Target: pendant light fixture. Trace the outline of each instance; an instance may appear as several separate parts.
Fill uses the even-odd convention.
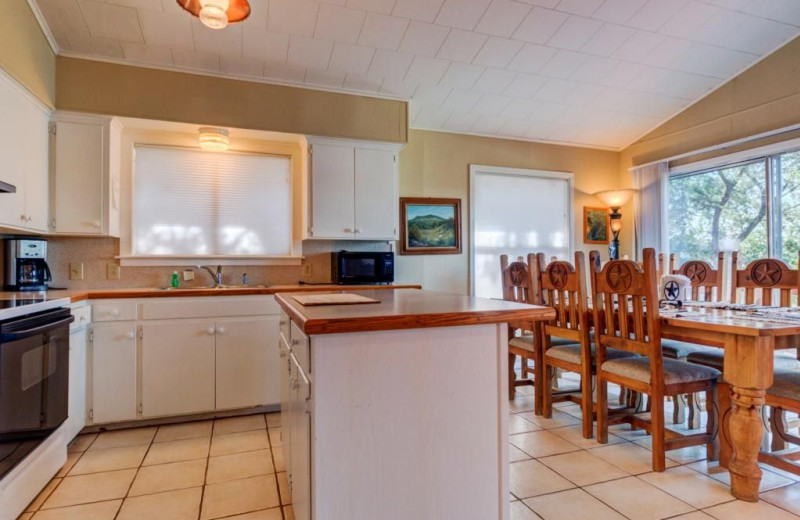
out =
[[[229,133],[227,129],[214,127],[203,127],[199,129],[199,141],[201,149],[211,151],[227,151],[229,147]]]
[[[201,22],[208,27],[215,29],[221,29],[225,27],[230,23],[234,23],[242,21],[248,17],[250,13],[250,6],[247,0],[177,0],[177,2],[182,8],[200,19]]]

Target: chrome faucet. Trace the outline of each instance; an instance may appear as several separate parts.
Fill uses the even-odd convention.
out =
[[[206,270],[215,282],[215,286],[219,287],[223,285],[222,280],[222,265],[218,265],[215,272],[208,266],[197,265],[196,268],[198,269],[202,269]]]

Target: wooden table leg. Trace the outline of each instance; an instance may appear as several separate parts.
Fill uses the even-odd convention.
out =
[[[773,375],[773,337],[730,336],[726,339],[725,350],[724,379],[732,385],[732,408],[729,416],[727,428],[730,437],[732,452],[728,467],[731,474],[732,495],[744,501],[757,502],[762,472],[757,462],[763,436],[763,427],[760,411],[765,401],[765,390],[772,385]]]

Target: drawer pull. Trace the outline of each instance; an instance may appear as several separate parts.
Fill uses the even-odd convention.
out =
[[[207,330],[207,334],[210,335],[214,335],[216,331],[217,330],[213,327],[209,327]]]
[[[114,309],[111,311],[111,315],[117,317],[115,316],[119,316],[120,312],[118,309]]]
[[[217,333],[221,335],[225,333],[225,329],[224,327],[220,327],[218,328],[217,329]]]
[[[133,332],[128,332],[126,335],[127,338],[130,339],[134,339],[135,337],[135,333]]]

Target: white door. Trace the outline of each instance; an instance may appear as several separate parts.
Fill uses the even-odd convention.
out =
[[[0,124],[0,157],[2,161],[0,168],[0,181],[14,185],[17,189],[16,193],[0,193],[0,223],[13,226],[23,226],[25,209],[25,167],[24,136],[15,122],[24,121],[24,117],[26,100],[4,78],[0,78],[0,111],[4,124]]]
[[[55,220],[55,233],[101,234],[103,199],[104,126],[99,124],[60,121],[56,125],[56,130],[54,151],[53,216]]]
[[[122,421],[136,419],[136,395],[137,373],[136,342],[136,322],[114,322],[93,324],[92,359],[92,422],[99,423]]]
[[[395,239],[397,232],[398,206],[397,191],[396,158],[394,151],[356,148],[355,153],[355,224],[356,238],[383,239]]]
[[[49,169],[49,118],[46,113],[31,105],[27,110],[28,115],[24,123],[24,131],[26,135],[26,151],[25,221],[24,226],[30,229],[42,232],[48,232],[48,217],[49,195],[48,191]]]
[[[470,290],[472,295],[489,298],[502,298],[502,289],[500,269],[500,255],[507,254],[511,262],[520,256],[524,258],[530,253],[544,253],[548,260],[554,256],[560,259],[568,259],[571,249],[572,225],[572,173],[567,173],[470,165],[470,273],[471,279]]]
[[[289,439],[291,458],[291,489],[294,514],[296,520],[311,520],[312,499],[311,478],[311,390],[309,381],[296,364],[293,371],[295,379],[292,392],[293,405],[292,410],[292,421]]]
[[[272,405],[280,403],[281,398],[278,345],[280,334],[278,322],[279,315],[254,318],[233,318],[216,320],[216,409],[221,410],[263,405]]]
[[[214,354],[217,331],[214,322],[210,320],[179,320],[181,321],[145,322],[142,327],[142,417],[154,417],[213,411],[215,402],[215,387]]]
[[[69,339],[69,379],[68,402],[68,417],[66,431],[68,441],[72,440],[81,430],[85,426],[86,418],[86,328],[82,327],[71,332]]]
[[[311,162],[312,174],[312,210],[311,225],[313,229],[312,236],[316,238],[353,238],[355,225],[354,206],[354,147],[314,144]]]

